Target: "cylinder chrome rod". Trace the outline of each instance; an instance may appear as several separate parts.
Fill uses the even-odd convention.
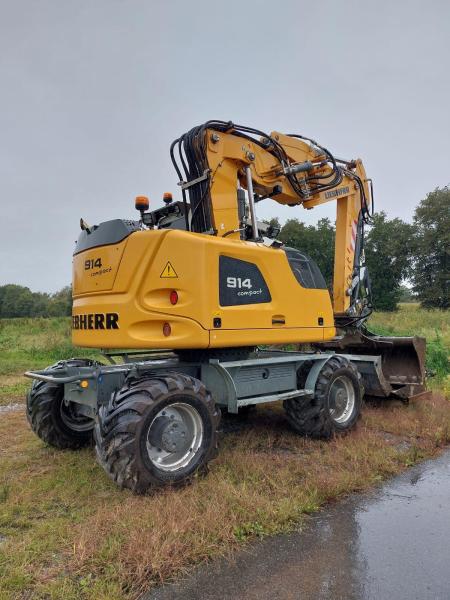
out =
[[[251,169],[248,165],[245,169],[246,172],[247,188],[248,199],[250,211],[250,215],[252,230],[252,239],[255,241],[259,239],[257,221],[255,207],[253,187]]]

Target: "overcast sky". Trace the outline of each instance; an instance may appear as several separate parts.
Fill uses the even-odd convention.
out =
[[[450,183],[450,1],[383,1],[227,0],[219,3],[212,0],[0,0],[0,199],[2,222],[0,241],[0,284],[16,282],[40,291],[55,291],[70,282],[73,244],[78,235],[80,215],[90,224],[117,217],[134,218],[134,196],[148,194],[154,207],[161,205],[163,191],[171,191],[178,197],[177,179],[169,158],[169,144],[178,135],[211,118],[230,120],[261,129],[303,133],[315,138],[340,157],[361,157],[374,183],[378,210],[410,220],[416,204],[433,188]],[[288,208],[266,200],[258,206],[260,217],[297,217],[311,223],[324,216],[334,219],[334,204],[311,211]]]

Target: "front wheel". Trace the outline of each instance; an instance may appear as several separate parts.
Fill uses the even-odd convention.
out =
[[[197,472],[204,469],[211,458],[215,455],[217,446],[217,429],[221,413],[215,406],[211,396],[199,380],[181,373],[168,373],[149,378],[147,377],[127,382],[122,389],[113,394],[109,404],[101,407],[94,435],[98,460],[108,474],[119,486],[128,488],[138,493],[144,493],[151,488],[167,484],[179,484],[187,481]]]
[[[335,355],[329,359],[320,372],[316,383],[314,399],[307,401],[297,398],[284,401],[287,420],[296,431],[303,435],[316,438],[329,438],[336,434],[340,434],[350,430],[356,423],[360,415],[363,395],[363,389],[361,375],[353,364],[343,356]]]

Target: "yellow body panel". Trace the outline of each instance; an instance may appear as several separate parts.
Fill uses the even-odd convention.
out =
[[[124,240],[121,244],[107,245],[100,248],[95,248],[87,250],[81,255],[77,259],[78,268],[73,270],[73,279],[72,284],[78,295],[93,292],[112,290],[120,263],[128,240]],[[94,266],[91,268],[85,268],[95,264],[94,263],[100,259],[101,267]]]
[[[79,346],[111,348],[170,348],[174,349],[240,346],[330,340],[335,334],[333,311],[328,291],[323,289],[308,289],[301,286],[293,274],[284,251],[249,242],[170,229],[136,231],[119,244],[90,249],[75,255],[73,265],[74,323],[83,327],[73,328],[73,343]],[[221,255],[253,263],[257,265],[270,291],[271,302],[234,306],[219,306],[219,259]],[[117,328],[95,328],[95,315],[118,314]],[[95,262],[100,257],[102,266],[97,275],[91,276],[86,269],[86,260]],[[178,295],[178,302],[173,306],[170,301],[170,294],[174,289]],[[167,322],[170,326],[170,335],[164,335],[163,328]],[[214,319],[220,318],[220,327],[214,327]]]

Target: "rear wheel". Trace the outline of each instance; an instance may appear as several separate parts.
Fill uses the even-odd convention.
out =
[[[319,374],[316,384],[314,399],[307,401],[297,398],[286,400],[284,404],[287,419],[293,428],[300,434],[316,438],[328,438],[335,434],[343,433],[349,430],[354,426],[360,415],[363,393],[361,376],[355,366],[343,356],[336,355],[331,357],[324,366]]]
[[[111,478],[119,485],[141,494],[153,487],[168,484],[178,484],[188,481],[197,471],[205,469],[209,460],[215,456],[217,445],[217,429],[221,413],[215,406],[211,396],[199,380],[180,373],[168,373],[163,375],[126,382],[122,389],[113,394],[109,404],[100,407],[98,421],[94,433],[98,460]]]
[[[78,449],[91,443],[94,426],[94,420],[78,413],[76,404],[64,402],[64,385],[34,380],[32,386],[27,395],[26,410],[27,419],[34,433],[48,444],[60,449]],[[73,366],[88,366],[92,361],[79,359],[64,362]],[[58,363],[50,368],[57,369]]]

